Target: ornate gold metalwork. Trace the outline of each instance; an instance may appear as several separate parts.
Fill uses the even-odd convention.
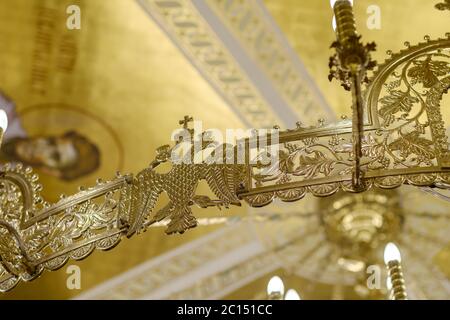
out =
[[[22,165],[12,166],[8,164],[1,169],[0,188],[0,255],[1,259],[0,276],[0,291],[6,291],[15,286],[19,280],[29,281],[34,279],[45,270],[56,270],[66,263],[69,258],[79,260],[88,256],[94,249],[109,250],[119,243],[124,235],[131,236],[146,229],[148,225],[169,218],[167,233],[182,233],[188,229],[196,226],[196,220],[190,208],[194,203],[202,207],[240,205],[237,195],[237,189],[245,174],[245,166],[235,165],[182,164],[173,166],[169,173],[161,174],[154,171],[158,165],[167,161],[170,155],[170,148],[165,146],[158,149],[157,155],[150,167],[139,173],[136,177],[119,175],[113,180],[105,182],[99,180],[95,187],[80,190],[78,194],[68,197],[62,197],[58,203],[51,205],[43,201],[39,193],[42,187],[38,182],[38,176],[32,173],[31,167],[24,169]],[[205,196],[195,196],[195,190],[200,179],[205,179],[219,199],[213,201]],[[168,196],[170,201],[164,208],[152,215],[158,196],[163,190]]]
[[[360,83],[371,64],[368,53],[374,46],[362,46],[349,23],[349,29],[340,29],[336,60],[343,73],[349,71],[354,98],[354,122],[345,120],[333,125],[326,125],[321,121],[317,127],[300,127],[280,133],[278,161],[269,165],[253,164],[248,154],[243,164],[236,162],[228,163],[224,157],[224,164],[210,164],[207,160],[197,164],[173,163],[170,156],[173,149],[169,146],[160,147],[152,164],[136,175],[118,176],[109,182],[98,181],[97,185],[52,204],[42,201],[37,177],[29,167],[5,165],[0,172],[0,291],[11,290],[20,280],[29,281],[35,279],[45,270],[55,270],[71,259],[84,259],[95,249],[106,250],[113,248],[125,236],[129,237],[160,221],[167,221],[167,233],[182,233],[198,224],[190,208],[195,204],[200,207],[241,205],[241,199],[255,207],[265,206],[275,198],[290,202],[302,199],[308,192],[321,197],[329,196],[340,190],[351,192],[361,192],[374,187],[389,189],[406,184],[446,188],[450,186],[450,155],[440,108],[441,99],[450,87],[450,33],[446,38],[432,41],[426,36],[426,42],[407,48],[380,65],[368,83],[364,96],[360,91]],[[352,18],[346,1],[339,1],[336,11],[339,20],[348,22]],[[200,180],[206,180],[217,199],[195,194]],[[153,211],[162,192],[168,195],[169,203],[157,212]],[[163,163],[172,164],[171,171],[159,174],[158,166]],[[219,145],[225,151],[231,148],[236,155],[237,146]],[[248,138],[238,143],[250,147],[253,138]],[[187,117],[181,123],[186,130],[191,119]],[[363,125],[363,109],[368,118]]]
[[[190,208],[194,203],[203,208],[211,206],[220,206],[241,205],[236,193],[245,171],[243,167],[236,165],[209,165],[205,164],[191,165],[182,164],[176,165],[168,174],[159,174],[151,170],[146,170],[140,173],[135,179],[132,188],[132,192],[130,212],[130,228],[127,233],[128,237],[154,223],[166,219],[172,220],[168,225],[167,233],[181,233],[196,226],[196,220]],[[205,196],[195,196],[195,190],[200,179],[206,179],[211,189],[219,199],[214,201]],[[150,216],[159,196],[164,190],[168,196],[170,201],[165,207],[157,212],[154,216]]]
[[[367,118],[364,128],[361,148],[362,154],[360,167],[364,174],[364,190],[373,187],[394,188],[406,183],[411,185],[448,187],[449,179],[449,153],[447,139],[440,109],[440,101],[450,87],[449,66],[450,33],[447,38],[433,41],[426,37],[426,42],[413,46],[408,45],[405,50],[392,56],[376,70],[370,80],[364,95]],[[317,196],[328,196],[339,190],[354,192],[361,191],[354,188],[352,184],[352,175],[354,156],[352,130],[352,121],[344,120],[334,125],[298,129],[280,133],[280,152],[279,163],[273,166],[270,175],[260,175],[253,166],[248,191],[242,195],[252,206],[260,206],[268,204],[276,197],[286,201],[296,201],[309,192]]]
[[[351,90],[353,103],[352,108],[353,117],[352,121],[353,127],[352,134],[354,164],[352,181],[354,189],[363,190],[361,163],[362,154],[364,111],[361,86],[363,81],[368,81],[366,74],[367,70],[371,70],[376,66],[376,62],[371,60],[370,52],[375,50],[376,47],[375,42],[364,46],[361,42],[361,36],[357,35],[352,5],[349,0],[338,0],[334,6],[334,10],[337,24],[337,41],[331,46],[336,48],[337,54],[331,58],[330,63],[331,72],[329,78],[331,81],[334,77],[341,81],[343,87],[347,90]]]

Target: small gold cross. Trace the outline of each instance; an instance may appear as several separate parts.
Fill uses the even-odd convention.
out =
[[[194,120],[193,117],[188,116],[184,116],[184,119],[179,121],[179,124],[184,126],[183,127],[184,129],[188,129],[188,124]]]

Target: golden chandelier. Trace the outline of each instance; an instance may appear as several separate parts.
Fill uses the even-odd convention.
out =
[[[334,6],[337,28],[337,41],[331,46],[337,51],[330,61],[330,79],[337,78],[344,88],[351,91],[353,99],[352,118],[328,125],[322,122],[313,127],[298,126],[294,129],[278,132],[278,142],[268,137],[268,146],[277,146],[276,162],[268,164],[255,160],[250,155],[257,144],[258,136],[248,137],[238,141],[236,145],[216,144],[213,155],[222,154],[222,163],[211,163],[206,159],[200,163],[181,163],[173,161],[171,155],[180,143],[159,147],[152,165],[135,175],[118,175],[110,181],[98,181],[95,186],[80,190],[77,194],[62,198],[52,205],[40,197],[42,187],[32,169],[17,165],[4,164],[0,169],[0,291],[10,291],[20,280],[30,281],[38,277],[45,270],[55,270],[61,267],[70,259],[80,260],[90,255],[94,249],[108,250],[117,245],[124,236],[130,237],[157,223],[167,225],[167,234],[182,233],[198,225],[190,207],[196,204],[199,208],[240,206],[243,201],[254,207],[264,207],[276,199],[287,202],[299,201],[308,193],[320,197],[330,196],[339,191],[361,193],[373,188],[392,189],[404,184],[445,189],[450,189],[450,152],[440,105],[444,95],[450,89],[450,32],[445,38],[433,40],[426,36],[424,42],[414,46],[406,42],[406,48],[398,53],[387,52],[391,56],[383,63],[378,65],[370,59],[370,52],[376,49],[374,43],[364,45],[356,31],[352,5],[348,0],[337,0]],[[206,180],[217,199],[195,194],[200,180]],[[153,212],[159,197],[165,191],[170,201],[161,210]],[[179,123],[196,139],[189,123],[194,119],[187,117]],[[164,163],[172,164],[169,173],[160,173],[158,167]],[[396,281],[398,264],[390,266],[392,279]],[[237,160],[239,147],[247,151],[242,162]],[[440,10],[450,9],[450,1],[436,5]],[[193,147],[188,156],[195,157]],[[201,145],[200,152],[204,151],[206,145]]]

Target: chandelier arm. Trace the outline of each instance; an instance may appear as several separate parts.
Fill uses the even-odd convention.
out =
[[[40,275],[43,270],[56,270],[66,263],[69,258],[77,260],[83,259],[92,253],[94,249],[108,250],[115,246],[120,240],[127,229],[124,205],[128,186],[132,184],[130,176],[118,177],[112,181],[106,182],[98,182],[97,186],[82,190],[76,195],[69,197],[62,197],[60,201],[52,205],[44,202],[39,194],[42,187],[37,181],[37,175],[33,174],[30,168],[25,169],[20,165],[13,166],[6,164],[1,170],[0,192],[0,291],[7,291],[13,288],[20,280],[31,281]]]
[[[362,148],[362,144],[364,132],[364,109],[362,95],[361,83],[365,73],[364,69],[361,70],[359,65],[354,65],[351,72],[353,105],[353,120],[352,122],[353,126],[352,130],[353,134],[353,148],[354,160],[353,177],[352,182],[355,190],[363,190],[363,181],[362,183],[363,173],[361,169]]]

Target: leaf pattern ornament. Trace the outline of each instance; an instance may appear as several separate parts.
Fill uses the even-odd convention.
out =
[[[422,83],[425,88],[430,88],[440,81],[438,77],[446,76],[450,74],[450,67],[448,63],[444,61],[431,61],[431,54],[423,61],[417,60],[413,62],[414,66],[408,72],[408,76],[412,78],[412,84]]]
[[[418,103],[419,99],[411,95],[409,91],[404,92],[400,90],[392,90],[388,96],[383,97],[380,101],[382,105],[379,111],[379,115],[383,118],[384,122],[384,126],[388,126],[392,124],[395,120],[395,114],[401,111],[406,113],[406,114],[410,112],[414,103]]]
[[[399,151],[401,156],[405,159],[411,155],[415,155],[418,157],[415,159],[419,164],[424,163],[430,163],[430,161],[436,157],[436,156],[432,148],[433,142],[425,138],[421,137],[419,131],[414,131],[407,134],[403,135],[399,138],[390,144],[389,147],[392,151]]]

